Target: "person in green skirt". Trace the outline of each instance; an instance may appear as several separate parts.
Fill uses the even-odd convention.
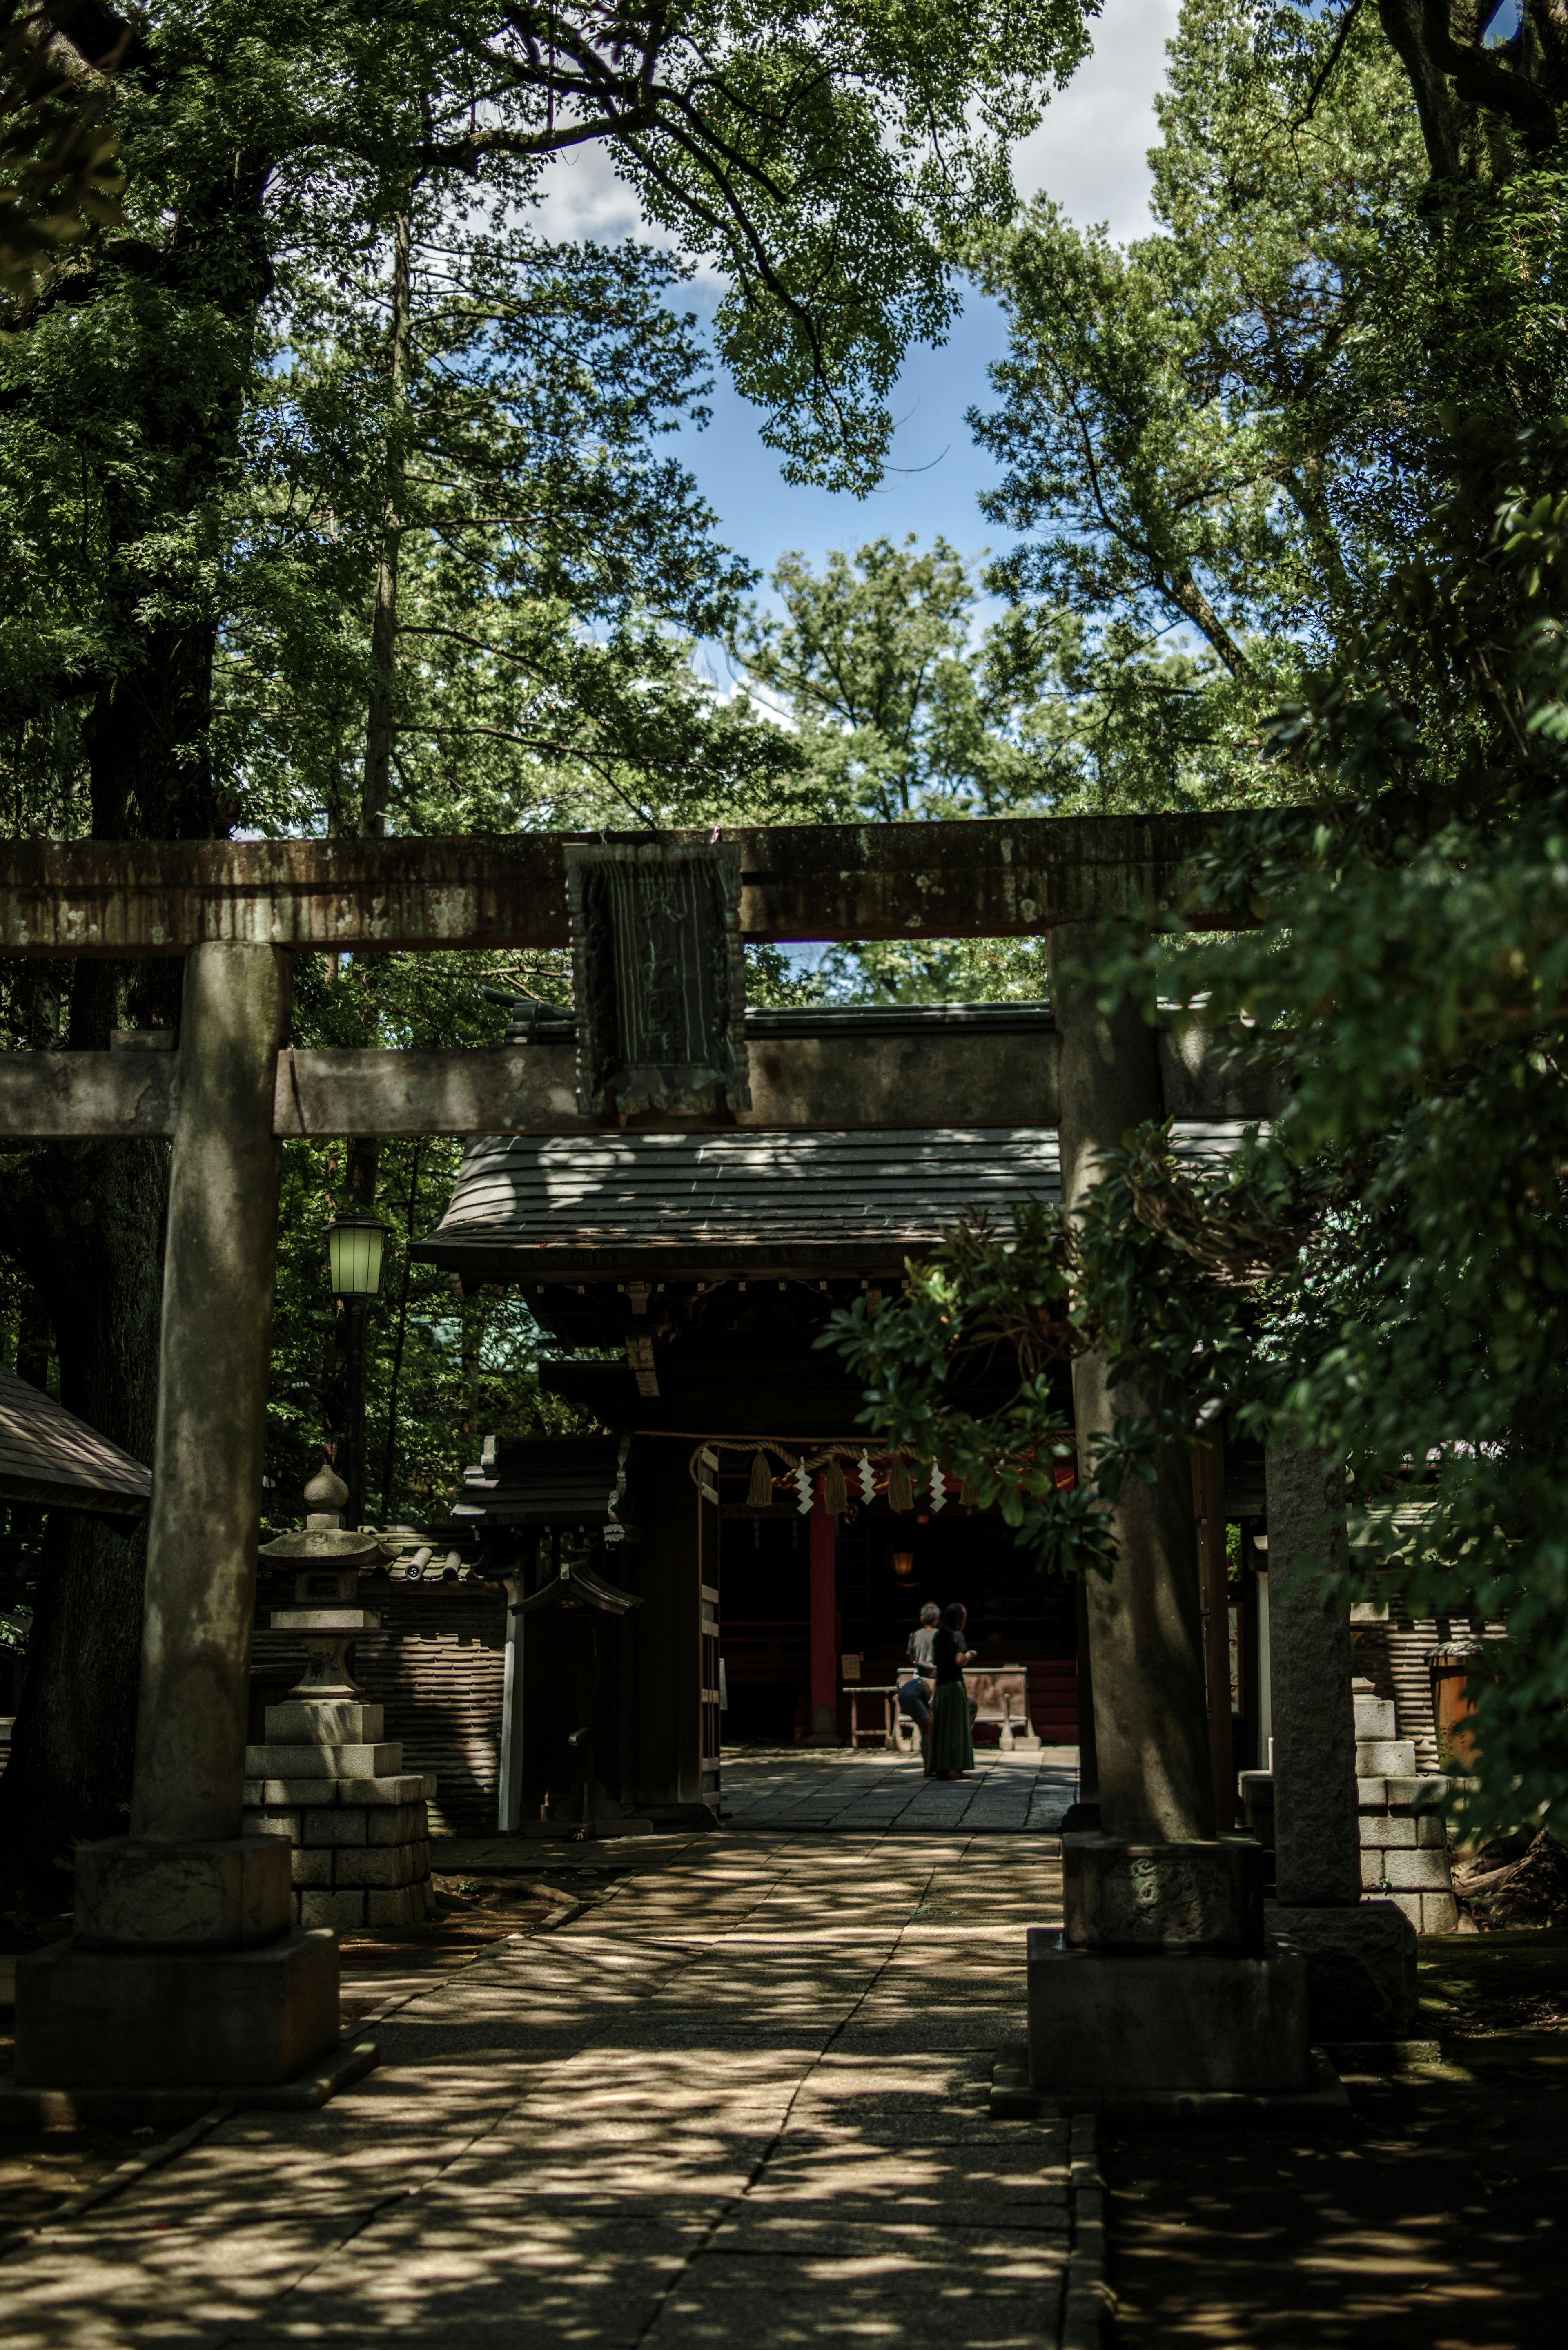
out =
[[[937,1680],[931,1706],[931,1726],[926,1736],[926,1775],[945,1779],[957,1779],[973,1767],[971,1710],[961,1669],[976,1653],[964,1648],[962,1640],[968,1611],[957,1601],[946,1608],[931,1646]]]

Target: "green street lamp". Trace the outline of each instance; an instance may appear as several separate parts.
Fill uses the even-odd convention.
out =
[[[365,1412],[365,1320],[369,1307],[379,1294],[386,1228],[371,1215],[351,1214],[336,1218],[326,1232],[330,1287],[344,1309],[348,1379],[345,1479],[348,1488],[348,1503],[342,1520],[346,1528],[358,1529],[363,1523],[366,1482]]]

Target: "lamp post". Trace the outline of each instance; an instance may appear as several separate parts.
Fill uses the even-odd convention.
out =
[[[343,1521],[347,1528],[357,1529],[362,1524],[365,1500],[364,1364],[365,1316],[379,1292],[386,1230],[374,1216],[350,1214],[335,1219],[326,1233],[330,1286],[345,1311],[348,1376],[348,1459],[344,1471],[349,1496]]]

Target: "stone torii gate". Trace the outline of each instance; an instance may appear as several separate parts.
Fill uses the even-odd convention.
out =
[[[30,842],[0,848],[0,955],[185,958],[179,1049],[0,1055],[0,1137],[172,1137],[146,1607],[130,1833],[78,1855],[75,1936],[18,1968],[18,2082],[51,2085],[222,2086],[281,2083],[323,2056],[337,2038],[336,1945],[289,1930],[287,1846],[240,1835],[247,1669],[254,1586],[282,1140],[294,1136],[583,1132],[567,1053],[294,1051],[286,1042],[294,953],[556,947],[569,942],[566,837],[182,843]],[[1059,1066],[1023,1115],[1061,1127],[1064,1197],[1076,1201],[1129,1122],[1163,1114],[1156,1034],[1136,1006],[1109,1021],[1072,981],[1073,937],[1171,903],[1202,820],[1167,816],[740,830],[740,937],[759,941],[1052,935]],[[1189,1892],[1195,1846],[1220,1866],[1184,1936],[1197,1947],[1225,1940],[1240,1898],[1216,1843],[1189,1468],[1179,1457],[1154,1488],[1137,1485],[1118,1513],[1126,1571],[1090,1598],[1089,1638],[1105,1839],[1081,1907],[1084,1949],[1116,1946],[1094,1904],[1116,1901],[1129,1854],[1180,1846]],[[753,1052],[750,1127],[929,1124],[931,1108],[877,1081],[874,1047],[805,1040]],[[1077,1367],[1074,1393],[1082,1442],[1127,1406],[1090,1361]],[[945,1124],[1013,1122],[1019,1104],[948,1096]],[[647,1117],[642,1127],[737,1122]]]

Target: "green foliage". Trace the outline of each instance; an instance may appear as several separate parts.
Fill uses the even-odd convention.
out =
[[[1563,624],[1568,421],[1568,334],[1561,308],[1562,176],[1518,92],[1568,94],[1555,53],[1493,58],[1428,10],[1323,18],[1198,0],[1184,11],[1155,164],[1159,234],[1119,253],[1039,206],[981,258],[1014,323],[1001,411],[982,427],[1010,471],[992,511],[1033,537],[991,580],[1036,610],[1072,612],[1096,658],[1114,626],[1146,644],[1174,623],[1195,649],[1209,805],[1231,808],[1191,872],[1186,922],[1126,943],[1097,975],[1104,996],[1174,994],[1216,1034],[1275,1062],[1284,1105],[1270,1133],[1219,1173],[1184,1172],[1158,1128],[1129,1137],[1074,1233],[1037,1209],[1010,1235],[956,1232],[900,1302],[842,1317],[836,1335],[867,1381],[868,1426],[1010,1483],[1061,1440],[1060,1378],[1041,1371],[1036,1321],[1048,1302],[1054,1366],[1092,1344],[1152,1401],[1113,1432],[1069,1512],[1041,1479],[1013,1504],[1022,1537],[1045,1560],[1105,1567],[1103,1501],[1164,1441],[1215,1427],[1320,1444],[1346,1463],[1354,1592],[1398,1589],[1416,1614],[1509,1627],[1477,1679],[1479,1781],[1464,1799],[1474,1829],[1552,1820],[1568,1804],[1568,1145],[1562,1046],[1568,996],[1568,676]],[[1018,1383],[1002,1410],[966,1409],[961,1370],[978,1344],[1012,1348]],[[1447,40],[1436,91],[1411,102],[1415,50]]]
[[[118,165],[119,134],[105,126],[106,76],[121,61],[130,35],[112,44],[91,69],[72,51],[68,66],[55,26],[70,10],[47,11],[37,0],[0,0],[0,287],[15,310],[22,311],[47,283],[62,247],[84,235],[91,225],[118,224],[126,181]]]
[[[1568,1005],[1568,673],[1560,615],[1568,423],[1501,444],[1479,432],[1451,444],[1458,485],[1391,591],[1371,640],[1430,691],[1405,706],[1341,683],[1279,716],[1273,746],[1336,793],[1310,809],[1232,819],[1194,871],[1193,916],[1245,906],[1258,920],[1251,931],[1147,947],[1139,984],[1179,983],[1197,1017],[1272,1053],[1287,1086],[1271,1136],[1220,1175],[1186,1177],[1151,1129],[1119,1155],[1066,1251],[1073,1347],[1095,1342],[1158,1401],[1095,1465],[1101,1492],[1168,1435],[1194,1436],[1218,1415],[1264,1437],[1288,1431],[1345,1460],[1353,1500],[1354,1590],[1397,1587],[1417,1614],[1508,1623],[1508,1639],[1477,1686],[1480,1784],[1466,1800],[1478,1828],[1553,1815],[1568,1800],[1568,1555],[1561,1531],[1568,1519],[1568,1100],[1561,1048]],[[961,1459],[1045,1439],[1053,1419],[1032,1401],[1033,1368],[1022,1352],[1019,1394],[1008,1412],[974,1424],[930,1401],[944,1389],[941,1347],[961,1353],[1000,1283],[1027,1300],[1061,1238],[1041,1224],[986,1256],[949,1254],[933,1315],[898,1309],[876,1346],[908,1363],[890,1372],[856,1323],[840,1329],[868,1377],[869,1416],[879,1432],[913,1431],[909,1394],[928,1403],[929,1441]],[[1044,1511],[1024,1530],[1044,1557],[1061,1557],[1075,1531]],[[1103,975],[1109,994],[1128,983],[1126,959]]]
[[[790,476],[866,489],[878,477],[891,428],[886,400],[909,339],[940,340],[957,313],[950,249],[981,218],[1004,215],[1011,199],[1006,148],[1038,120],[1050,84],[1062,82],[1086,50],[1085,0],[1032,0],[1021,9],[985,0],[978,7],[755,6],[743,0],[688,0],[678,8],[598,14],[549,5],[471,12],[457,37],[449,101],[423,152],[462,168],[499,155],[535,159],[594,139],[607,140],[646,212],[684,251],[710,256],[726,283],[716,322],[720,349],[739,388],[765,411],[763,439],[784,453]],[[483,119],[459,116],[478,97]]]
[[[680,273],[647,249],[548,246],[517,223],[462,232],[421,205],[412,218],[406,317],[394,322],[380,249],[298,286],[249,418],[244,504],[233,519],[246,596],[219,644],[215,684],[223,764],[251,778],[250,819],[286,831],[306,823],[358,830],[364,818],[367,709],[377,691],[371,605],[388,536],[396,543],[389,686],[390,777],[376,817],[400,831],[457,832],[556,824],[699,822],[786,791],[794,756],[788,741],[705,695],[688,662],[691,639],[725,627],[752,573],[722,546],[689,473],[656,453],[659,435],[701,408],[705,379],[691,325],[667,307]],[[393,382],[387,363],[394,330],[400,364]]]
[[[750,608],[731,646],[749,682],[793,723],[826,818],[877,820],[997,813],[1032,802],[1038,786],[1017,733],[1019,717],[1036,697],[1038,667],[1014,632],[989,631],[974,645],[979,595],[965,560],[940,536],[923,551],[912,533],[899,546],[885,537],[863,546],[853,558],[833,552],[820,578],[798,553],[784,556],[770,578],[783,612]]]
[[[1444,417],[1454,410],[1510,432],[1568,401],[1561,274],[1563,184],[1552,163],[1432,185],[1404,67],[1369,11],[1332,20],[1246,0],[1188,0],[1172,52],[1153,163],[1156,233],[1118,250],[1102,234],[1078,232],[1044,199],[972,252],[981,278],[1008,309],[1012,349],[994,373],[1002,405],[971,421],[1005,470],[984,511],[1025,537],[986,577],[1015,611],[1075,629],[1080,695],[1097,706],[1096,735],[1102,805],[1231,806],[1279,800],[1289,775],[1264,756],[1267,720],[1326,669],[1364,694],[1376,675],[1397,703],[1409,682],[1392,670],[1383,605],[1387,574],[1417,560],[1423,530],[1449,478]],[[1173,634],[1186,667],[1163,675],[1151,656]]]
[[[1059,1209],[1035,1201],[1014,1209],[1011,1236],[997,1235],[982,1217],[961,1222],[921,1265],[910,1264],[901,1296],[867,1296],[833,1315],[817,1344],[836,1347],[866,1386],[865,1422],[887,1442],[962,1478],[966,1497],[998,1511],[1042,1563],[1060,1569],[1108,1562],[1112,1552],[1097,1495],[1057,1487],[1056,1468],[1072,1461],[1075,1444],[1059,1369],[1085,1341],[1075,1313],[1069,1237]],[[1012,1348],[1020,1370],[1016,1395],[1002,1411],[978,1415],[965,1400],[963,1372],[999,1348]]]
[[[1018,1206],[1005,1232],[981,1217],[960,1222],[924,1263],[909,1265],[903,1295],[862,1299],[836,1315],[820,1343],[837,1347],[866,1386],[865,1423],[888,1443],[905,1445],[963,1478],[966,1496],[997,1507],[1040,1564],[1059,1572],[1115,1572],[1116,1552],[1106,1513],[1127,1475],[1153,1478],[1157,1449],[1173,1440],[1191,1446],[1252,1390],[1261,1289],[1292,1232],[1305,1233],[1324,1204],[1334,1179],[1320,1170],[1303,1175],[1276,1143],[1258,1139],[1220,1175],[1193,1184],[1179,1168],[1167,1127],[1147,1127],[1128,1139],[1075,1219],[1052,1201]],[[1111,1383],[1132,1385],[1154,1400],[1143,1416],[1124,1415],[1096,1444],[1088,1481],[1057,1482],[1056,1465],[1077,1459],[1064,1368],[1090,1348],[1103,1355]],[[1018,1376],[1005,1404],[978,1409],[965,1392],[965,1371],[998,1361]]]

